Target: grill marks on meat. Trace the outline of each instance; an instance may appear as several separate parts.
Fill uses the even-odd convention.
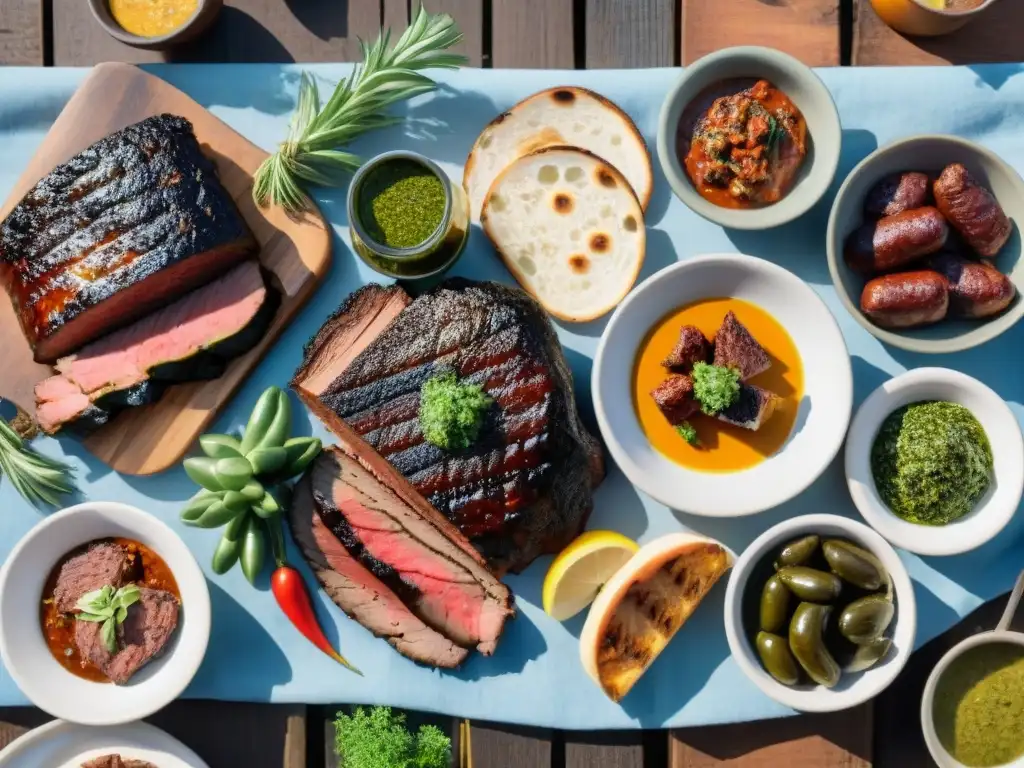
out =
[[[212,379],[221,376],[231,360],[251,350],[265,334],[280,303],[280,294],[265,282],[269,278],[255,261],[247,261],[217,280],[132,325],[91,344],[77,354],[57,361],[58,374],[36,384],[37,421],[48,434],[73,421],[81,430],[100,426],[121,408],[147,404],[159,398],[167,385],[186,381]]]
[[[176,597],[167,591],[140,587],[140,600],[128,608],[128,614],[125,620],[118,628],[118,650],[113,654],[108,651],[102,640],[102,623],[76,620],[75,631],[75,641],[82,656],[95,666],[115,684],[124,685],[142,667],[162,652],[177,625],[179,613],[179,603]]]
[[[349,345],[312,344],[292,384],[306,404],[348,444],[357,436],[397,468],[431,504],[457,524],[498,572],[521,570],[539,555],[559,550],[581,530],[592,507],[591,489],[604,477],[601,450],[579,421],[573,396],[571,376],[550,323],[538,305],[523,292],[493,283],[452,280],[411,303],[378,335],[363,333],[345,338]],[[418,419],[419,389],[428,378],[444,369],[453,369],[464,380],[480,384],[499,406],[477,442],[466,451],[453,455],[423,441]],[[350,327],[367,326],[364,295],[355,294],[332,322]],[[322,371],[331,366],[324,361],[343,356],[352,361],[328,384],[308,372],[315,366]],[[363,290],[377,296],[387,289],[372,286]]]
[[[387,586],[419,619],[458,644],[488,655],[494,651],[506,619],[513,615],[510,591],[487,570],[479,557],[449,522],[425,504],[416,509],[403,501],[388,485],[390,480],[401,480],[393,470],[379,479],[355,457],[338,448],[329,448],[318,457],[311,469],[313,498],[322,521],[344,546],[348,553]]]
[[[415,616],[396,594],[349,552],[342,543],[323,523],[313,497],[311,473],[307,473],[297,484],[288,516],[292,534],[326,593],[349,617],[355,620],[377,637],[383,638],[401,654],[417,662],[441,668],[455,668],[468,656],[469,650],[456,644]]]
[[[39,362],[51,362],[211,281],[257,250],[257,243],[217,177],[212,163],[204,157],[187,119],[161,114],[113,133],[54,169],[31,190],[0,226],[0,280],[10,295],[25,334]]]
[[[61,567],[53,595],[57,610],[61,613],[77,613],[76,603],[84,595],[108,585],[118,588],[122,586],[129,580],[133,566],[125,549],[119,545],[104,542],[91,547],[86,551],[71,558]]]

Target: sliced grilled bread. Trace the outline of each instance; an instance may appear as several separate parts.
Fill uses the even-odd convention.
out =
[[[782,400],[779,396],[758,386],[743,383],[740,387],[739,396],[733,404],[716,415],[722,421],[756,432],[771,417]]]
[[[572,322],[583,322],[600,317],[615,307],[631,289],[640,270],[645,253],[646,235],[641,207],[631,187],[617,169],[597,156],[574,147],[549,147],[518,158],[495,179],[485,199],[481,216],[482,227],[519,283],[540,302],[551,315]]]
[[[714,540],[688,533],[675,533],[661,537],[642,547],[604,586],[592,605],[580,637],[581,660],[588,674],[612,700],[618,702],[625,696],[691,615],[721,576],[732,566],[734,558],[730,551]]]
[[[575,146],[597,154],[619,169],[633,188],[642,207],[645,211],[653,190],[653,173],[650,155],[642,136],[632,120],[617,106],[600,95],[583,88],[564,86],[543,91],[525,99],[487,125],[476,141],[466,161],[463,184],[470,199],[472,216],[478,217],[486,195],[495,178],[516,159],[539,149],[556,145]]]
[[[719,366],[735,368],[739,371],[741,380],[745,381],[766,371],[771,367],[770,357],[760,344],[740,321],[733,312],[728,311],[715,337],[713,363]]]

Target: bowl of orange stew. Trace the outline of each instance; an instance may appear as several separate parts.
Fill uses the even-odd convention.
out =
[[[830,311],[812,288],[792,273],[763,259],[737,254],[703,255],[666,267],[643,282],[616,308],[598,344],[592,375],[592,390],[599,429],[612,457],[633,485],[672,509],[705,516],[730,517],[753,514],[788,501],[809,486],[833,460],[843,442],[852,413],[852,367],[844,339]]]
[[[211,632],[210,596],[203,572],[183,540],[160,520],[136,508],[115,502],[86,502],[46,517],[20,540],[0,570],[0,656],[15,682],[32,703],[59,719],[91,726],[117,725],[144,718],[175,700],[192,680],[204,657]]]
[[[675,194],[694,212],[726,228],[749,230],[767,229],[785,224],[804,214],[824,196],[835,175],[840,156],[842,133],[838,112],[829,91],[813,71],[789,55],[763,47],[737,47],[715,52],[688,66],[666,96],[661,111],[658,136],[658,154],[664,172]]]

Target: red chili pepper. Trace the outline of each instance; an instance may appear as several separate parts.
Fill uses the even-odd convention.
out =
[[[277,567],[271,578],[271,590],[279,606],[295,627],[315,646],[336,661],[352,671],[362,676],[361,672],[335,651],[321,629],[313,607],[311,598],[300,573],[284,561],[284,544],[280,520],[270,520],[268,526],[271,530],[271,542]]]

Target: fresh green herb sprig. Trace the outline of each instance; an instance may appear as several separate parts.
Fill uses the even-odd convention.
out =
[[[389,48],[390,30],[383,30],[372,47],[360,40],[363,61],[348,79],[340,82],[326,104],[321,105],[319,91],[313,77],[304,72],[300,80],[298,104],[290,123],[288,137],[258,169],[254,178],[253,197],[257,205],[277,204],[293,215],[310,207],[303,186],[308,183],[323,186],[336,186],[362,163],[358,156],[339,149],[364,132],[400,123],[403,118],[381,114],[391,105],[434,89],[437,83],[418,71],[429,68],[456,68],[466,62],[465,57],[446,51],[462,39],[462,33],[448,14],[429,14],[421,5],[412,22],[393,47]]]
[[[768,114],[769,132],[766,142],[767,147],[769,152],[774,151],[781,141],[786,131],[775,116]]]
[[[41,503],[52,506],[60,506],[60,496],[68,495],[74,492],[75,488],[71,479],[72,471],[68,465],[38,453],[29,448],[27,443],[4,419],[0,417],[0,476],[6,476],[18,493],[28,501],[34,504]]]
[[[374,707],[368,710],[359,706],[352,716],[339,712],[335,724],[335,750],[345,768],[447,768],[451,763],[451,739],[435,726],[423,724],[414,735],[407,729],[405,715],[394,711],[388,707]]]
[[[140,600],[141,594],[139,588],[133,583],[115,590],[113,586],[107,585],[98,590],[87,593],[78,600],[76,607],[81,611],[76,618],[83,621],[102,623],[101,630],[103,642],[109,652],[113,654],[117,652],[117,627],[125,621],[129,607]]]
[[[696,429],[687,421],[675,427],[676,432],[689,444],[696,447],[700,445],[700,440]]]
[[[692,376],[694,387],[694,397],[699,402],[704,413],[713,416],[728,408],[738,399],[740,390],[740,375],[737,369],[700,362],[693,365]]]
[[[267,558],[267,526],[280,526],[279,515],[291,499],[287,481],[304,471],[321,450],[321,440],[311,437],[288,438],[291,422],[291,406],[287,393],[273,385],[262,394],[254,408],[241,438],[223,434],[206,434],[198,440],[205,456],[186,459],[183,464],[186,474],[202,488],[188,502],[180,515],[183,523],[200,528],[226,527],[213,556],[212,571],[224,574],[240,561],[243,573],[254,584]]]

